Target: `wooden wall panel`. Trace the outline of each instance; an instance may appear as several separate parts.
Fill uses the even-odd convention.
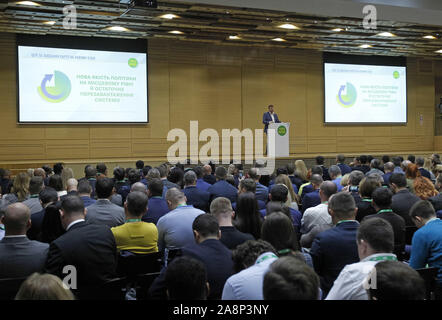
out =
[[[399,153],[428,152],[442,145],[434,135],[434,112],[435,78],[441,78],[440,61],[427,62],[417,58],[409,58],[407,62],[408,106],[408,125],[358,126],[327,126],[323,124],[324,111],[322,56],[320,52],[296,49],[239,47],[154,39],[148,41],[149,64],[148,68],[149,110],[149,124],[132,125],[16,125],[16,67],[15,36],[11,34],[0,34],[0,90],[2,94],[0,135],[3,139],[0,143],[0,163],[14,161],[20,162],[39,161],[47,163],[63,159],[79,163],[79,170],[88,162],[95,163],[103,159],[125,162],[140,158],[149,161],[163,161],[172,142],[165,141],[171,128],[179,128],[189,132],[189,120],[199,120],[199,131],[208,128],[214,128],[221,138],[222,129],[263,129],[262,116],[269,104],[273,104],[282,121],[291,122],[290,137],[290,151],[292,155],[314,156],[318,154]],[[206,142],[199,142],[200,147]]]

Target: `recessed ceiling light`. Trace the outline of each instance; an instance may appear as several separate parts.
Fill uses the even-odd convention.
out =
[[[166,19],[171,19],[178,18],[178,16],[174,14],[165,14],[158,17]]]
[[[107,30],[112,31],[123,32],[130,31],[130,30],[124,27],[118,26],[114,26],[106,28]]]
[[[336,32],[340,32],[344,30],[341,28],[335,28],[333,29],[332,30],[332,31]]]
[[[178,30],[172,30],[174,31],[170,31],[167,33],[176,34],[184,34],[184,33]]]
[[[432,35],[427,35],[422,38],[429,39],[436,39],[436,37]]]
[[[293,30],[299,29],[298,27],[292,24],[286,23],[288,24],[284,24],[277,26],[280,28],[288,29]]]
[[[270,40],[274,41],[281,42],[287,41],[285,39],[281,38],[274,38]]]
[[[33,6],[41,6],[41,5],[33,1],[17,1],[16,4],[24,5]]]
[[[382,33],[378,33],[377,36],[388,37],[395,37],[396,35],[392,33],[388,32],[380,32]]]
[[[437,53],[441,53],[442,55],[442,49],[435,51]]]
[[[56,24],[56,21],[44,21],[46,22],[42,22],[47,25],[52,25]]]
[[[236,40],[241,39],[239,36],[235,35],[230,35],[229,38],[231,40]]]
[[[372,47],[372,46],[367,44],[363,44],[363,45],[358,46],[361,48],[365,48],[363,49],[368,48]]]

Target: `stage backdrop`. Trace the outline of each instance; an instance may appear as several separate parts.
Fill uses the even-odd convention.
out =
[[[323,121],[323,83],[322,56],[320,52],[297,49],[221,46],[202,43],[152,39],[148,41],[149,67],[149,125],[18,125],[16,110],[16,48],[14,34],[0,33],[0,167],[5,164],[24,161],[52,163],[58,160],[80,163],[121,159],[127,160],[138,159],[157,161],[165,160],[167,149],[171,144],[166,141],[168,131],[176,127],[189,131],[189,120],[199,120],[199,129],[214,128],[221,134],[223,128],[262,128],[262,115],[268,104],[273,104],[280,120],[291,123],[290,142],[290,153],[297,157],[312,157],[318,154],[335,153],[424,153],[434,151],[434,104],[436,64],[441,62],[424,59],[409,58],[407,74],[408,96],[408,125],[401,126],[324,126]]]

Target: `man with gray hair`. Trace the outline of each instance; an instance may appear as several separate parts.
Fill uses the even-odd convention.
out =
[[[259,168],[250,168],[248,172],[248,177],[253,180],[254,180],[256,184],[256,188],[255,195],[257,200],[261,200],[265,203],[268,201],[269,189],[265,186],[259,182],[259,181],[261,177],[259,172]]]
[[[380,169],[381,165],[381,161],[380,160],[375,158],[376,159],[372,159],[370,163],[370,171],[369,171],[364,175],[368,176],[371,174],[375,173],[381,176],[381,178],[384,174],[385,173],[381,170]]]
[[[39,195],[40,191],[44,188],[44,181],[42,177],[40,176],[33,176],[30,181],[29,188],[30,197],[22,203],[29,207],[31,215],[39,212],[44,209],[43,208],[41,204],[39,199]]]
[[[170,211],[160,218],[157,223],[158,233],[158,248],[160,252],[166,249],[166,251],[180,249],[186,245],[194,243],[194,240],[192,226],[194,219],[198,216],[205,213],[205,212],[199,209],[195,208],[191,205],[187,205],[186,200],[187,200],[183,192],[176,188],[170,188],[166,194],[166,200]]]
[[[219,197],[212,201],[210,208],[210,213],[216,217],[220,226],[221,236],[220,240],[228,249],[233,250],[239,245],[243,243],[248,240],[255,240],[251,234],[241,232],[234,227],[232,223],[232,218],[233,220],[235,214],[233,210],[231,205],[230,200],[224,197]]]
[[[197,185],[197,176],[195,172],[189,169],[184,175],[184,183],[185,187],[184,187],[183,191],[187,199],[187,204],[192,205],[196,208],[208,212],[209,210],[209,204],[210,194],[197,188],[196,183]]]
[[[384,183],[386,185],[390,185],[390,181],[389,180],[394,171],[395,167],[393,163],[394,162],[388,162],[384,164],[384,172],[385,172],[382,177],[383,177]]]
[[[30,210],[24,203],[15,203],[8,206],[4,212],[4,216],[2,217],[0,222],[5,226],[5,236],[0,242],[0,278],[17,278],[26,277],[35,272],[42,272],[44,268],[49,248],[49,244],[29,240],[26,234],[31,225]]]
[[[342,175],[341,170],[338,165],[331,165],[329,169],[329,175],[332,181],[336,186],[337,188],[337,192],[340,192],[343,188],[343,186],[341,184]]]
[[[322,183],[323,183],[323,179],[321,175],[317,174],[313,174],[310,180],[313,187],[313,191],[306,194],[304,196],[302,200],[302,212],[305,212],[308,208],[316,206],[320,204],[321,200],[319,194],[319,189]]]

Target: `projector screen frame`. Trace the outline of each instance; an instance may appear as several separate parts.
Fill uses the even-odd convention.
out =
[[[43,36],[23,34],[16,34],[16,83],[17,85],[16,100],[17,125],[31,126],[34,125],[70,125],[74,126],[91,125],[119,125],[142,126],[150,124],[149,105],[150,92],[149,79],[149,63],[148,44],[147,39],[132,39],[85,37],[71,36],[59,36],[47,35]],[[92,121],[88,122],[75,122],[29,121],[24,122],[20,121],[20,105],[19,68],[19,46],[26,47],[37,47],[65,49],[120,52],[139,53],[146,54],[146,81],[147,103],[147,117],[146,122],[96,122]]]
[[[383,126],[387,125],[392,126],[407,126],[408,122],[408,70],[406,57],[402,56],[370,56],[360,55],[344,54],[329,52],[323,52],[322,68],[323,80],[323,92],[324,96],[323,103],[323,124],[326,126],[349,126],[347,127],[356,126]],[[406,77],[406,90],[407,94],[406,99],[406,107],[405,122],[326,122],[326,115],[325,76],[325,63],[348,64],[383,66],[392,66],[405,67]]]

